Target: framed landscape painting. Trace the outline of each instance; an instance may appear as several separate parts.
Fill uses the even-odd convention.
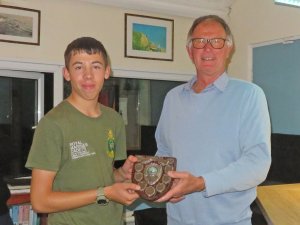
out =
[[[158,60],[162,60],[173,61],[174,31],[174,20],[162,18],[131,14],[125,13],[125,57],[138,58]]]
[[[36,45],[40,45],[40,11],[38,10],[24,8],[4,5],[0,5],[0,41],[6,42],[26,44]]]

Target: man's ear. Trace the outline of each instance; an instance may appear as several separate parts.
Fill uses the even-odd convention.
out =
[[[191,46],[187,45],[186,48],[188,54],[190,59],[192,62],[193,63],[194,63],[193,54],[191,48]]]
[[[232,57],[234,50],[234,46],[232,45],[230,46],[228,46],[227,54],[226,58],[229,59]]]
[[[111,73],[111,69],[109,65],[108,65],[105,70],[105,74],[104,78],[107,79],[109,78]]]

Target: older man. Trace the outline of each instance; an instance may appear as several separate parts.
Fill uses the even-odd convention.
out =
[[[233,38],[229,27],[223,19],[213,14],[196,19],[189,30],[187,41],[187,52],[196,69],[196,76],[187,83],[175,88],[168,93],[165,100],[163,109],[156,133],[156,139],[158,147],[157,155],[166,155],[176,157],[178,161],[177,172],[169,172],[169,175],[175,179],[175,184],[171,190],[158,201],[160,202],[167,201],[168,225],[251,225],[251,213],[250,205],[256,197],[256,186],[265,180],[271,163],[270,144],[270,121],[266,99],[262,89],[252,83],[230,78],[226,72],[226,67],[233,48]]]

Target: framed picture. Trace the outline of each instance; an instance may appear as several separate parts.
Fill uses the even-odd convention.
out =
[[[174,31],[174,20],[154,17],[133,14],[129,14],[125,13],[125,57],[135,58],[139,58],[157,60],[162,60],[173,61]]]
[[[36,45],[40,45],[40,11],[38,10],[24,8],[4,5],[0,5],[0,41],[6,42],[26,44]]]

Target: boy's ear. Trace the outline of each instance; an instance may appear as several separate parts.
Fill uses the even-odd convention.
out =
[[[104,78],[107,79],[109,78],[111,73],[111,69],[110,66],[107,66],[105,70],[105,74]]]
[[[65,66],[63,69],[63,75],[66,81],[70,81],[70,75],[68,70]]]

